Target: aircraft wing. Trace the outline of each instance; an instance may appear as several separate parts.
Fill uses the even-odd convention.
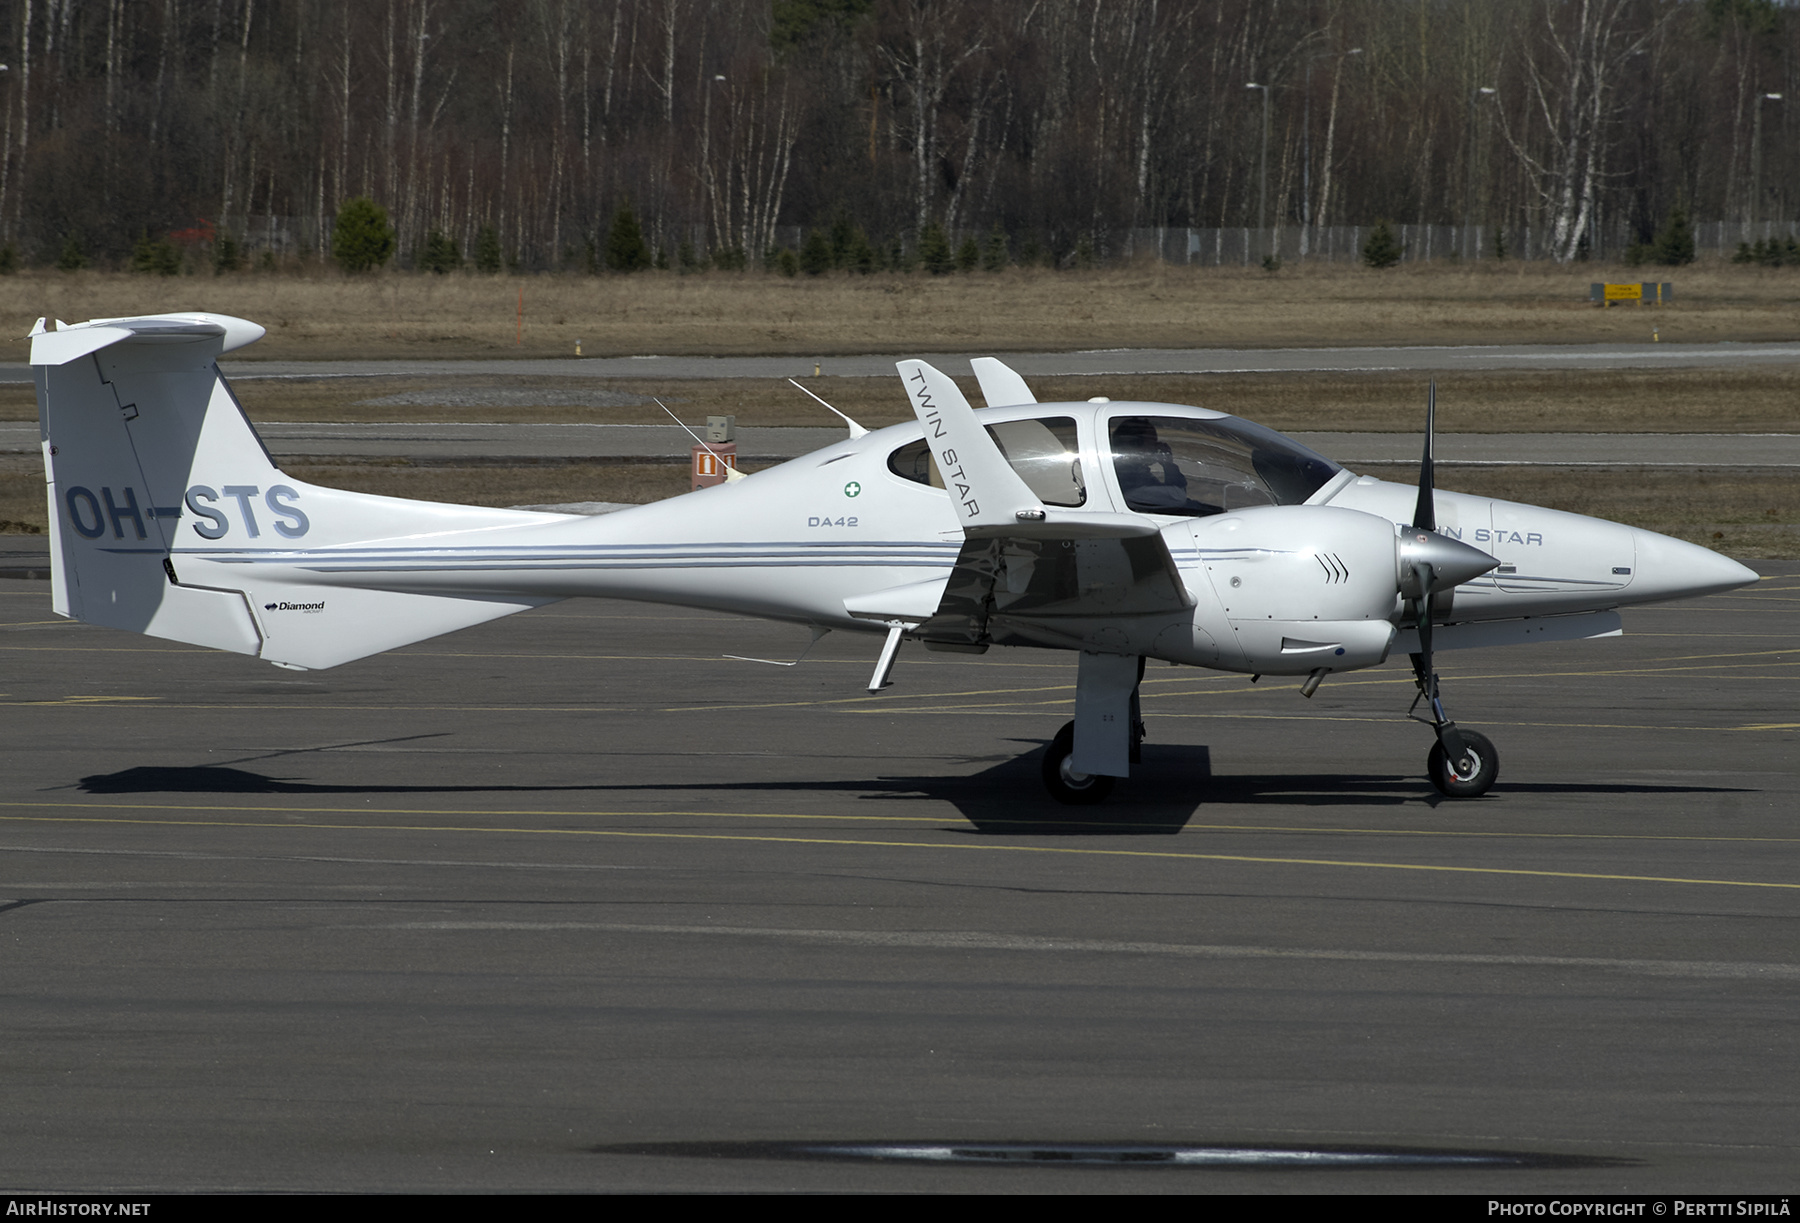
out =
[[[1139,515],[1045,507],[1007,462],[953,381],[923,361],[903,361],[898,366],[963,525],[965,540],[934,612],[919,623],[914,635],[940,647],[980,649],[991,643],[1094,649],[1098,627],[1134,618],[1164,619],[1189,612],[1194,605],[1155,522]]]

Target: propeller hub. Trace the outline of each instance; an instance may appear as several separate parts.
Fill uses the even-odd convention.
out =
[[[1501,563],[1498,559],[1475,547],[1432,531],[1410,526],[1403,528],[1397,540],[1397,568],[1400,591],[1406,597],[1416,599],[1424,597],[1427,593],[1450,589],[1489,571]],[[1428,575],[1429,591],[1422,588],[1428,582],[1422,581],[1421,566]]]

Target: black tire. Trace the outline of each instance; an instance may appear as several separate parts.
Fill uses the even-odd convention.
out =
[[[1104,775],[1071,775],[1064,766],[1073,752],[1074,722],[1069,722],[1059,730],[1047,748],[1042,762],[1041,773],[1045,785],[1052,797],[1061,803],[1069,805],[1093,805],[1104,801],[1112,790],[1115,778]]]
[[[1448,798],[1474,798],[1486,793],[1497,779],[1498,767],[1497,753],[1491,741],[1479,733],[1459,729],[1469,754],[1462,770],[1453,770],[1441,744],[1433,744],[1428,757],[1428,774],[1435,788]]]

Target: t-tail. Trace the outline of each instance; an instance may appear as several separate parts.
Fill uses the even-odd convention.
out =
[[[548,521],[535,513],[410,501],[317,487],[287,476],[276,466],[217,367],[218,356],[262,337],[265,329],[244,320],[212,314],[172,314],[33,328],[32,353],[46,471],[55,612],[87,622],[249,655],[286,667],[324,668],[553,601],[542,597],[471,592],[419,593],[346,585],[329,562],[334,552],[458,542]]]

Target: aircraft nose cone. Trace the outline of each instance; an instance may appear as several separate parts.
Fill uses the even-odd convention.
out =
[[[1759,581],[1759,574],[1736,561],[1704,547],[1648,531],[1632,530],[1635,548],[1635,570],[1628,590],[1634,599],[1647,598],[1668,599],[1694,597],[1736,589]]]
[[[1435,590],[1448,590],[1483,574],[1500,564],[1498,559],[1473,546],[1437,533],[1406,526],[1398,538],[1399,569],[1403,591],[1410,597],[1418,597],[1419,592],[1407,589],[1413,566],[1422,563],[1430,565],[1435,574]]]

